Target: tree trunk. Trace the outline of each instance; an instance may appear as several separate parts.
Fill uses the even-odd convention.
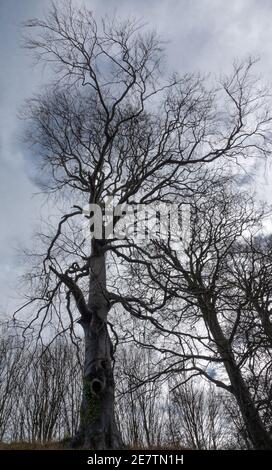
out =
[[[272,450],[272,441],[262,422],[258,412],[253,402],[248,389],[246,385],[239,369],[230,356],[228,362],[228,375],[233,389],[233,393],[235,396],[246,427],[247,432],[255,450]]]
[[[90,261],[90,275],[89,298],[88,305],[91,312],[91,320],[82,322],[85,340],[85,355],[82,404],[81,405],[80,428],[76,440],[76,445],[81,445],[85,448],[89,448],[97,450],[106,449],[114,449],[122,447],[121,437],[115,422],[114,405],[115,400],[114,393],[114,383],[112,361],[112,346],[107,327],[107,317],[109,309],[109,305],[106,293],[106,278],[105,255],[103,248],[103,242],[96,240],[92,240],[92,253]]]
[[[241,413],[248,434],[255,450],[272,450],[272,441],[264,426],[247,387],[240,370],[236,363],[234,356],[231,349],[231,344],[225,336],[218,322],[216,313],[211,304],[207,306],[206,302],[202,304],[202,310],[210,331],[215,342],[223,362],[231,384],[232,392],[235,397]]]

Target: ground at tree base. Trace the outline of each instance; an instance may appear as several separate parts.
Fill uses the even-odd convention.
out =
[[[10,443],[0,442],[0,451],[3,450],[85,450],[87,449],[79,448],[71,449],[66,442],[57,442],[53,441],[49,442],[43,444],[38,442],[33,443],[25,442],[14,442]],[[140,447],[134,446],[132,447],[128,447],[127,450],[185,450],[189,450],[184,447],[172,446],[152,446],[147,448],[145,447]]]

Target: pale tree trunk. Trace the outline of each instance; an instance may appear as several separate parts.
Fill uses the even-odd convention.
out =
[[[211,305],[206,305],[204,301],[201,306],[205,319],[222,359],[231,384],[232,393],[235,397],[245,425],[248,434],[255,450],[272,450],[272,441],[262,422],[262,421],[250,394],[246,384],[232,352],[230,343],[223,333],[218,321],[216,312]]]
[[[90,276],[89,299],[88,306],[91,312],[91,320],[82,322],[82,326],[84,330],[85,344],[85,356],[83,386],[83,394],[81,407],[80,428],[77,436],[75,440],[77,445],[81,445],[86,448],[97,449],[114,449],[122,447],[121,437],[116,425],[114,411],[114,383],[112,363],[112,346],[107,327],[107,317],[109,309],[109,305],[106,294],[106,277],[105,254],[103,250],[103,242],[96,240],[92,240],[92,253],[90,261]]]

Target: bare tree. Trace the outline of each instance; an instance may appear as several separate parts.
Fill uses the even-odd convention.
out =
[[[14,407],[14,400],[20,386],[24,367],[24,363],[22,359],[22,351],[20,338],[13,334],[6,325],[0,328],[0,440],[3,440],[4,436],[9,435],[10,429],[10,421]]]
[[[148,370],[151,374],[153,367],[153,361],[156,361],[156,356],[150,351],[145,351],[132,345],[124,345],[119,348],[116,360],[117,373],[119,378],[117,389],[117,409],[118,423],[125,443],[131,447],[142,448],[161,447],[165,442],[165,425],[166,415],[165,411],[166,405],[166,388],[163,394],[160,386],[156,381],[140,386],[142,378]]]
[[[58,339],[55,344],[43,351],[40,347],[36,349],[18,335],[14,336],[14,325],[1,330],[0,340],[1,348],[1,373],[0,388],[1,392],[0,411],[0,441],[10,441],[44,443],[49,441],[60,440],[76,431],[79,421],[79,410],[80,406],[82,369],[75,353],[74,346],[69,342],[69,338]]]
[[[175,383],[179,382],[175,376],[172,380],[169,405],[169,424],[174,423],[176,438],[184,447],[192,449],[199,449],[214,450],[226,447],[229,436],[230,429],[225,419],[225,412],[222,394],[215,392],[214,386],[204,387],[204,384],[199,381],[184,382],[182,385],[175,387]]]
[[[175,372],[188,371],[192,376],[199,375],[235,395],[248,435],[255,449],[271,449],[271,440],[267,428],[260,413],[259,407],[252,389],[252,378],[256,384],[256,368],[253,364],[258,363],[259,368],[258,375],[262,377],[269,371],[270,361],[266,362],[267,356],[261,355],[258,341],[248,341],[247,330],[244,329],[244,314],[247,301],[231,283],[227,267],[236,244],[243,237],[246,230],[254,232],[262,216],[262,211],[255,210],[253,203],[246,194],[238,193],[232,189],[229,179],[225,179],[213,185],[208,185],[202,196],[192,197],[190,201],[191,213],[191,232],[188,244],[184,246],[180,243],[174,246],[172,242],[155,241],[148,249],[136,247],[131,258],[138,267],[138,276],[141,280],[142,289],[138,294],[140,301],[132,293],[130,304],[123,299],[123,304],[128,311],[140,319],[149,321],[151,325],[149,337],[142,338],[134,332],[134,339],[146,347],[156,349],[162,356],[164,367],[160,366],[166,376]],[[152,378],[161,376],[163,372],[159,371]],[[137,271],[134,267],[134,276]]]
[[[77,384],[81,379],[80,369],[78,363],[73,359],[74,353],[73,348],[64,341],[58,340],[50,350],[42,351],[40,348],[33,357],[33,352],[25,353],[25,360],[28,364],[28,372],[20,386],[21,392],[15,403],[17,403],[17,411],[14,416],[19,416],[22,421],[22,434],[19,439],[36,442],[44,443],[50,441],[59,440],[69,433],[75,430],[79,420],[79,405],[78,400],[80,399],[81,391]],[[72,408],[68,407],[72,399]],[[77,375],[74,374],[76,369]]]
[[[33,289],[28,298],[28,306],[32,303],[38,311],[29,325],[38,324],[40,339],[43,328],[56,321],[59,329],[69,330],[74,339],[76,321],[82,326],[85,340],[85,359],[80,428],[73,444],[97,449],[121,447],[122,443],[115,421],[114,406],[113,349],[107,322],[112,305],[121,301],[116,277],[107,277],[107,261],[112,255],[118,267],[115,237],[109,240],[105,235],[105,226],[99,236],[89,238],[80,227],[82,216],[92,217],[91,207],[84,213],[84,206],[92,203],[104,210],[107,198],[112,197],[114,208],[127,204],[146,203],[172,198],[178,189],[190,192],[188,185],[194,181],[197,167],[221,158],[229,161],[244,157],[267,155],[270,143],[267,134],[271,118],[264,106],[265,92],[260,90],[251,71],[254,62],[234,66],[233,74],[222,81],[219,87],[209,88],[201,77],[188,74],[180,78],[176,73],[166,79],[162,72],[162,43],[154,33],[144,32],[137,22],[113,20],[97,23],[89,10],[74,8],[69,1],[58,6],[54,4],[44,20],[34,19],[27,22],[25,26],[37,34],[27,37],[26,44],[39,61],[45,61],[53,67],[57,79],[45,91],[28,102],[25,117],[29,119],[28,138],[41,169],[39,175],[47,193],[55,196],[61,205],[61,218],[41,237],[44,249],[36,255],[36,269],[32,269],[28,277]],[[115,228],[122,215],[116,211],[113,222]]]

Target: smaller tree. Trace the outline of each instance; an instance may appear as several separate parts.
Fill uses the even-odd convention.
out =
[[[137,285],[137,294],[130,296],[130,303],[123,302],[124,307],[137,318],[150,321],[149,335],[135,335],[140,343],[156,350],[160,355],[160,370],[153,374],[153,378],[187,371],[192,376],[199,375],[234,395],[243,418],[247,433],[256,449],[270,449],[272,444],[269,434],[261,415],[251,384],[257,370],[251,364],[259,362],[259,375],[263,377],[269,368],[266,362],[267,356],[259,355],[260,349],[254,333],[249,342],[247,334],[249,330],[244,330],[244,315],[247,302],[235,286],[231,286],[228,267],[237,243],[245,236],[246,231],[255,230],[262,216],[262,212],[256,211],[253,202],[247,194],[237,193],[235,188],[231,189],[230,178],[225,178],[213,183],[204,184],[202,195],[198,194],[190,199],[191,218],[190,223],[191,232],[188,242],[183,246],[181,241],[172,243],[170,233],[167,241],[155,240],[147,250],[142,247],[135,247],[133,260],[135,264],[134,273],[138,273],[142,288]]]
[[[216,392],[214,386],[211,385],[207,387],[200,381],[184,381],[179,385],[179,378],[174,376],[170,383],[171,389],[169,397],[169,425],[174,428],[171,433],[178,438],[178,442],[183,446],[189,449],[210,450],[222,449],[227,447],[230,429],[225,418],[225,411],[223,398],[222,394]]]
[[[155,381],[142,384],[142,380],[146,373],[151,373],[153,366],[153,361],[156,361],[156,356],[150,351],[145,351],[132,345],[124,345],[119,347],[116,359],[117,373],[119,377],[119,381],[117,389],[117,413],[119,426],[125,443],[132,447],[143,448],[162,447],[165,443],[165,425],[166,415],[165,411],[166,405],[166,401],[163,395],[160,385]]]

